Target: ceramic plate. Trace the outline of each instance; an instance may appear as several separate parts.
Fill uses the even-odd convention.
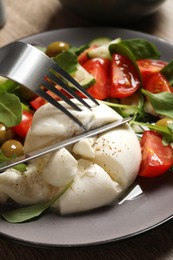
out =
[[[165,222],[173,216],[173,209],[172,205],[173,197],[173,174],[166,174],[156,179],[137,179],[135,184],[140,196],[133,195],[120,203],[116,202],[114,205],[106,207],[86,213],[67,216],[60,216],[52,213],[48,213],[40,218],[34,221],[21,224],[10,224],[0,219],[0,234],[6,237],[21,243],[30,244],[43,247],[75,247],[88,246],[108,243],[131,237],[151,229]],[[164,60],[169,60],[173,52],[173,46],[158,38],[138,32],[113,28],[74,28],[51,31],[31,36],[22,40],[31,44],[45,46],[54,41],[66,41],[76,46],[83,44],[94,38],[106,36],[113,38],[120,37],[123,39],[136,38],[144,38],[156,44],[161,53]]]

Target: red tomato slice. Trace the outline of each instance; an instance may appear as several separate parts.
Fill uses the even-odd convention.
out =
[[[120,54],[113,54],[112,57],[111,67],[111,71],[110,96],[112,98],[122,98],[127,97],[131,95],[139,88],[140,84],[140,76],[139,78],[138,72],[131,60],[124,56]]]
[[[145,89],[151,92],[157,94],[155,93],[166,92],[172,92],[172,91],[171,87],[169,83],[166,79],[161,73],[157,72],[153,74],[149,79],[145,87]]]
[[[155,177],[160,175],[164,173],[172,166],[173,160],[173,154],[172,149],[170,145],[167,146],[163,145],[162,139],[161,135],[153,131],[147,130],[149,131],[145,131],[142,137],[141,141],[142,155],[142,159],[140,167],[139,174],[140,176],[149,177]]]
[[[145,59],[141,59],[143,60],[138,60],[137,63],[139,67],[142,77],[143,83],[143,85],[144,89],[145,87],[145,86],[147,82],[151,75],[152,75],[156,72],[159,72],[167,63],[164,61],[159,60]]]
[[[23,111],[22,116],[22,121],[20,122],[21,123],[13,127],[14,132],[19,136],[25,138],[28,131],[32,123],[33,114],[31,112],[27,111]]]
[[[109,88],[109,77],[110,65],[110,61],[109,59],[99,58],[94,58],[87,61],[87,62],[83,64],[83,67],[91,74],[92,74],[96,81],[96,83],[95,83],[86,90],[95,98],[101,100],[108,98]]]

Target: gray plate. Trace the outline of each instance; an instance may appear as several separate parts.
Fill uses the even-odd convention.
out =
[[[131,201],[126,201],[120,205],[117,203],[113,206],[106,207],[86,213],[69,216],[60,216],[50,212],[38,219],[34,221],[21,224],[10,224],[0,219],[0,234],[17,242],[43,247],[77,247],[103,244],[128,238],[144,232],[153,228],[163,223],[172,218],[173,212],[172,202],[173,200],[173,175],[169,173],[155,179],[137,179],[136,183],[139,184],[143,191],[143,195]],[[44,46],[53,41],[60,40],[69,42],[76,46],[85,43],[93,38],[107,36],[113,38],[120,37],[123,39],[138,37],[147,39],[156,44],[161,53],[164,60],[169,60],[173,52],[173,46],[158,38],[138,32],[113,28],[76,28],[57,30],[34,35],[22,40],[32,44]]]

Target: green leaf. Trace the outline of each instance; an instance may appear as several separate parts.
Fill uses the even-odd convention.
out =
[[[89,48],[89,45],[87,44],[83,45],[82,45],[78,47],[74,47],[74,46],[69,49],[69,51],[75,53],[77,55],[81,54],[85,49]]]
[[[16,156],[8,157],[5,156],[1,150],[0,151],[0,164],[4,162],[6,162],[12,159],[16,158]],[[13,167],[11,167],[21,172],[24,172],[26,169],[27,165],[22,163],[17,165]]]
[[[0,122],[4,124],[8,127],[11,127],[16,125],[20,123],[22,118],[22,106],[19,99],[16,95],[15,95],[4,91],[0,92]]]
[[[173,60],[169,62],[160,72],[165,78],[169,81],[170,85],[173,85]]]
[[[131,121],[131,125],[134,124],[136,124],[140,126],[147,127],[148,129],[153,130],[159,132],[163,137],[163,141],[164,139],[165,144],[167,144],[173,141],[173,132],[171,128],[167,126],[160,126],[152,124],[144,123],[143,122]]]
[[[173,93],[166,92],[162,92],[160,93],[154,94],[146,90],[142,89],[142,93],[147,96],[153,107],[156,113],[157,113],[164,116],[168,117],[173,118]]]
[[[21,172],[25,172],[27,167],[27,165],[23,163],[21,163],[17,165],[12,167],[13,168],[16,170],[20,171]]]
[[[0,81],[0,92],[5,91],[10,93],[14,93],[15,91],[19,89],[19,84],[14,81],[6,79],[7,78],[2,78],[1,76]]]
[[[122,43],[124,42],[120,42],[118,43],[112,44],[109,46],[109,50],[111,54],[116,53],[118,53],[130,59],[131,61],[134,65],[139,75],[141,83],[142,81],[142,79],[140,71],[138,66],[136,62],[136,58],[134,54],[130,48],[124,44]]]
[[[112,44],[109,46],[109,50],[111,54],[115,53],[119,53],[124,56],[128,57],[134,64],[137,68],[138,67],[136,63],[136,59],[134,54],[133,53],[130,48],[127,47],[129,46],[124,45],[123,42],[119,42],[119,43]]]
[[[105,104],[109,106],[115,110],[119,113],[122,115],[120,116],[127,117],[133,115],[129,113],[127,113],[127,110],[132,111],[133,109],[133,113],[135,116],[135,118],[139,116],[139,117],[143,116],[143,112],[144,113],[141,107],[139,107],[131,105],[121,104],[113,102],[105,101],[101,100],[103,101],[100,101],[100,102]]]
[[[19,223],[30,220],[34,218],[39,216],[46,210],[62,196],[67,190],[71,186],[72,182],[72,180],[70,183],[66,185],[64,189],[60,192],[59,191],[58,195],[51,200],[47,202],[39,203],[34,205],[16,209],[8,212],[2,213],[1,216],[7,221],[11,223]]]
[[[66,71],[69,73],[71,73],[77,70],[78,61],[77,60],[77,56],[73,53],[69,51],[64,51],[53,58],[56,63]]]
[[[148,41],[143,39],[134,38],[134,39],[125,40],[121,42],[121,44],[130,50],[133,54],[136,60],[141,59],[151,58],[152,59],[158,59],[160,56],[160,54],[155,45]]]
[[[5,162],[9,160],[9,158],[4,155],[0,149],[0,163],[1,163]]]

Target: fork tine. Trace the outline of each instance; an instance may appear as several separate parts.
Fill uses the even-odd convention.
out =
[[[90,109],[91,109],[91,107],[87,102],[86,104],[85,100],[80,97],[71,87],[67,86],[65,82],[64,82],[54,74],[51,72],[47,75],[51,81],[54,81],[54,83],[59,85],[68,93],[75,98],[86,107]]]
[[[42,89],[37,89],[37,94],[46,100],[53,105],[59,109],[71,119],[75,122],[86,131],[87,131],[87,129],[78,118],[77,118],[64,107],[57,101],[48,94]]]
[[[49,82],[45,80],[41,85],[45,87],[46,89],[50,90],[50,91],[58,96],[73,108],[78,111],[79,111],[83,110],[75,104],[75,103],[70,100],[72,99],[70,99],[59,90]]]
[[[54,61],[54,65],[52,65],[52,69],[53,69],[59,74],[62,76],[72,84],[74,85],[74,87],[82,93],[91,100],[97,105],[99,105],[99,103],[83,88],[81,86],[78,82],[63,69],[56,63]]]

